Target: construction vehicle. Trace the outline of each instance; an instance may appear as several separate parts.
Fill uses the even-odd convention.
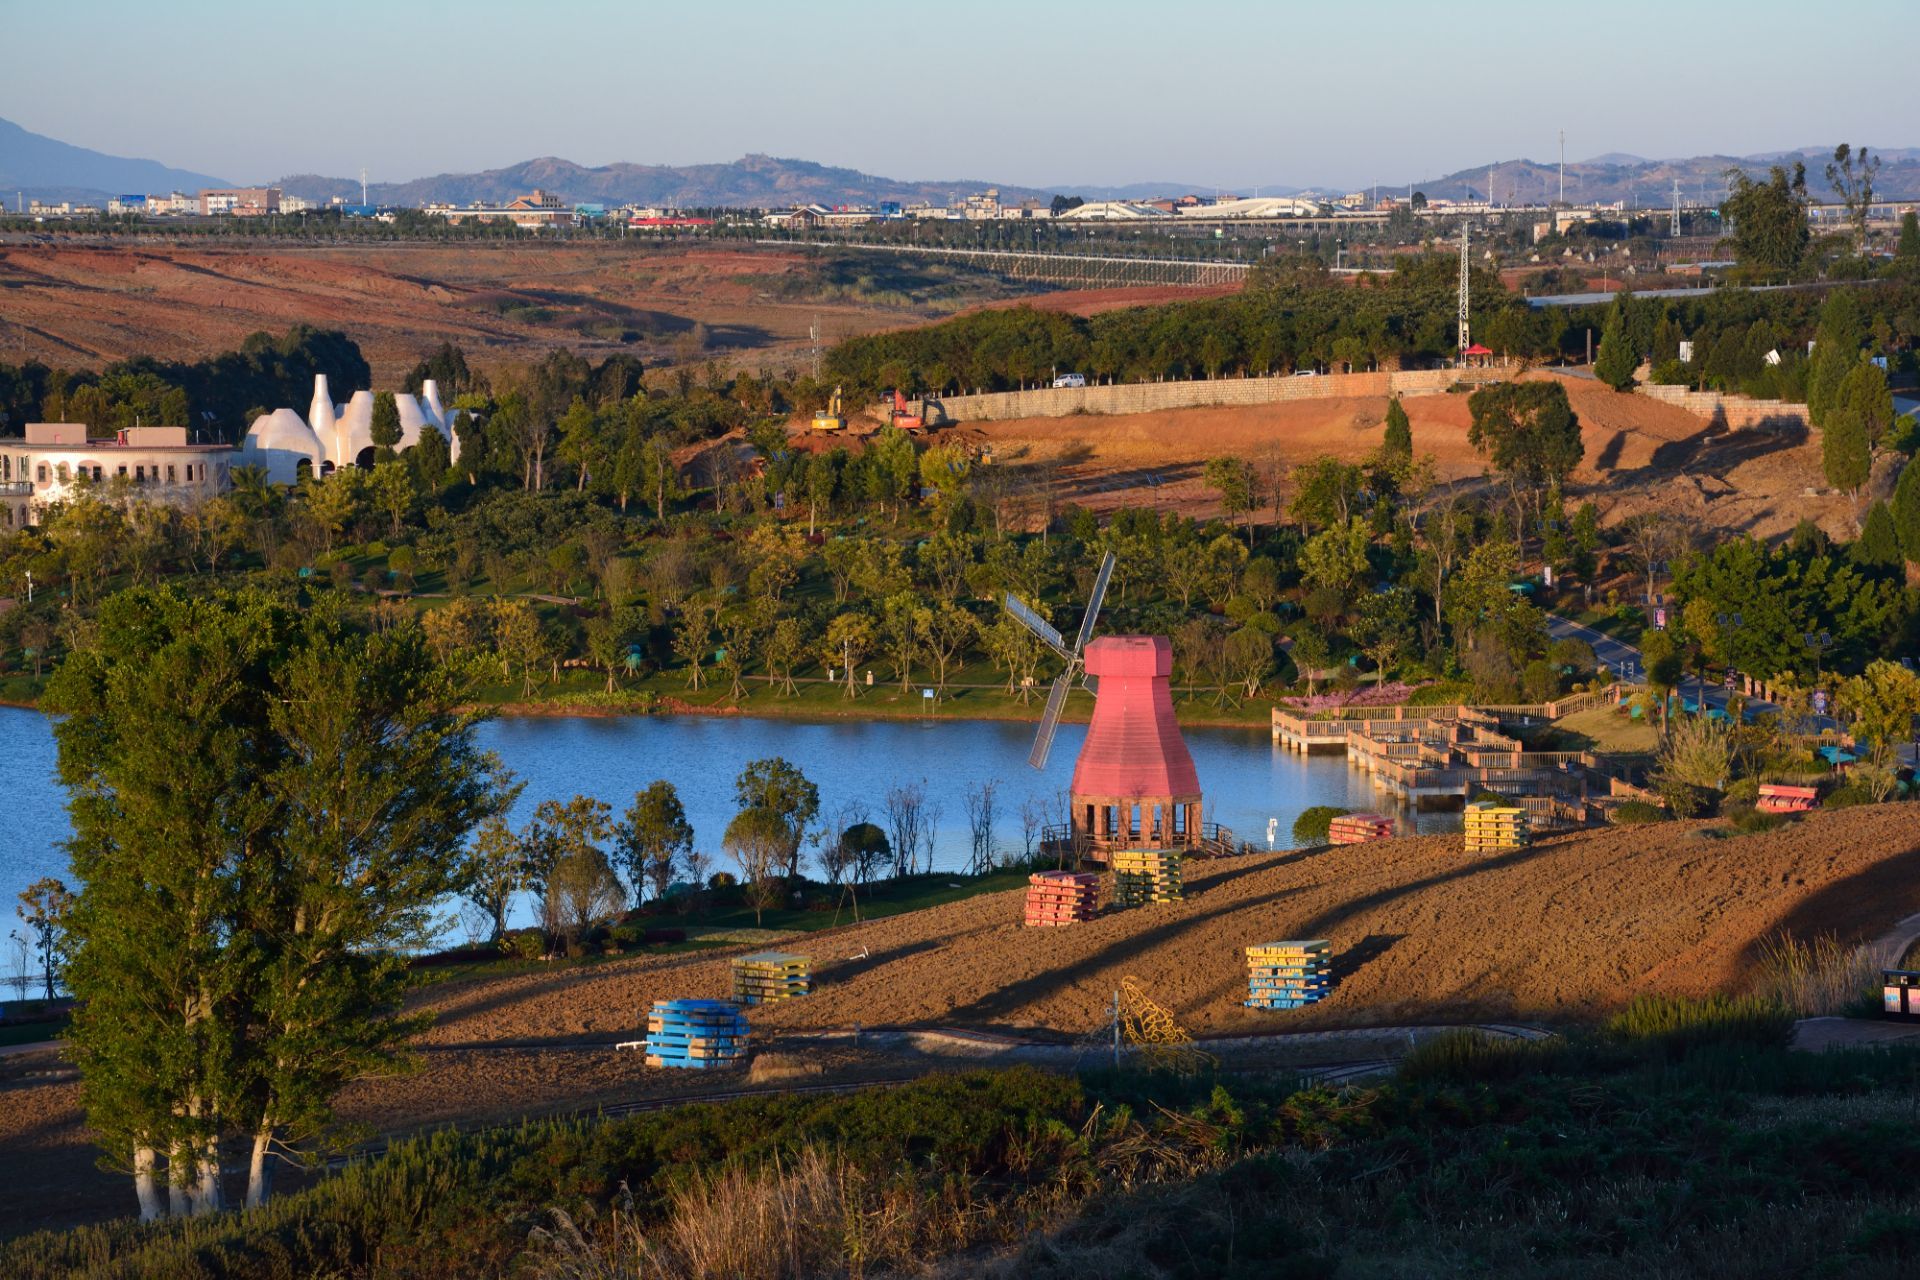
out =
[[[836,384],[826,409],[815,412],[811,421],[811,430],[819,432],[836,432],[844,430],[847,425],[843,410],[842,388]]]
[[[918,431],[924,428],[924,415],[910,412],[906,398],[896,387],[892,393],[892,404],[889,414],[889,424],[904,431]]]

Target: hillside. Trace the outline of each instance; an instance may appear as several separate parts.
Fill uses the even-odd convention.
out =
[[[1827,146],[1739,157],[1718,155],[1652,160],[1614,152],[1565,166],[1565,197],[1572,204],[1628,202],[1631,207],[1669,208],[1676,180],[1685,206],[1715,205],[1726,191],[1726,171],[1736,167],[1756,178],[1764,177],[1771,166],[1805,162],[1809,187],[1820,198],[1828,195],[1823,169],[1833,149]],[[1494,199],[1500,204],[1541,204],[1559,198],[1560,178],[1557,162],[1510,159],[1414,181],[1411,186],[1432,198],[1484,200],[1491,180]],[[1920,197],[1920,148],[1873,149],[1884,162],[1875,184],[1878,200],[1902,200]]]
[[[227,181],[209,175],[167,166],[152,160],[114,156],[33,133],[12,122],[0,118],[0,189],[10,196],[17,191],[36,198],[90,201],[125,192],[165,192],[177,189],[193,192],[202,188],[227,186]]]

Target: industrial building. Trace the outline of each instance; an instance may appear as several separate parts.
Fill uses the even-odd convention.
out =
[[[281,192],[279,188],[206,189],[199,192],[199,211],[202,217],[221,214],[243,217],[277,214],[281,211]]]
[[[191,443],[186,427],[132,427],[104,437],[90,436],[86,423],[28,423],[23,437],[0,439],[0,521],[8,528],[37,522],[44,507],[70,498],[88,487],[124,484],[124,491],[144,499],[187,503],[227,490],[234,451],[230,445]]]

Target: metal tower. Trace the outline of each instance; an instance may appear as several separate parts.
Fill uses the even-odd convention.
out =
[[[1463,360],[1471,343],[1469,325],[1470,286],[1469,281],[1469,250],[1470,234],[1468,226],[1463,222],[1461,230],[1458,299],[1458,327],[1459,347]]]
[[[1677,238],[1681,235],[1681,197],[1679,180],[1676,176],[1673,182],[1672,203],[1671,217],[1672,221],[1671,233],[1672,237]]]

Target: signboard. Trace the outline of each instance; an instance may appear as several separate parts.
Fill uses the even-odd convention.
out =
[[[1555,572],[1553,566],[1549,565],[1544,565],[1543,576],[1544,584],[1549,589],[1553,588],[1555,579]]]
[[[1814,714],[1823,716],[1827,714],[1829,706],[1828,696],[1825,690],[1814,690],[1811,701]]]
[[[1681,340],[1678,345],[1678,357],[1681,362],[1690,364],[1694,357],[1694,342],[1690,340]]]
[[[1655,630],[1665,631],[1667,624],[1667,612],[1664,606],[1660,606],[1655,608],[1654,615]]]
[[[1730,691],[1735,689],[1737,681],[1737,674],[1734,669],[1730,668],[1725,673],[1723,680],[1723,684],[1724,688]]]

